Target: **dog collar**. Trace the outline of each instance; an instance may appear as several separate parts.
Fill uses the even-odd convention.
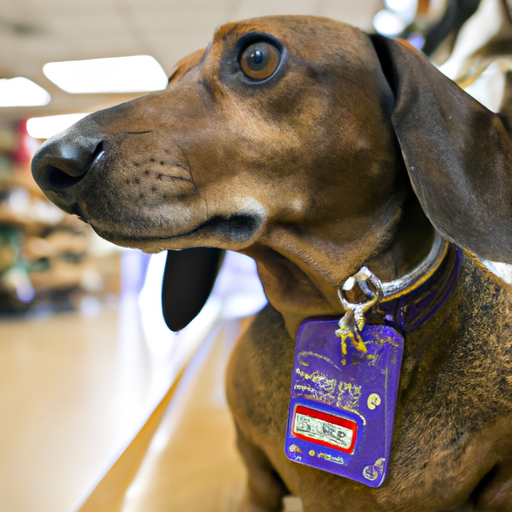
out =
[[[346,312],[340,321],[323,318],[306,320],[301,326],[297,335],[292,373],[289,412],[284,453],[294,462],[342,476],[371,487],[382,485],[389,470],[395,413],[400,379],[400,372],[406,334],[421,326],[438,311],[450,296],[457,283],[462,253],[458,248],[444,241],[437,235],[430,254],[413,272],[393,282],[383,284],[365,266],[347,281],[338,293]],[[357,283],[370,300],[362,303],[350,303],[344,294]]]
[[[382,283],[383,295],[379,302],[366,313],[365,318],[368,323],[391,326],[403,334],[406,334],[420,327],[432,317],[445,303],[453,292],[458,281],[459,271],[462,258],[462,250],[442,239],[440,235],[436,233],[436,237],[431,251],[422,263],[413,271],[400,279],[386,283]]]

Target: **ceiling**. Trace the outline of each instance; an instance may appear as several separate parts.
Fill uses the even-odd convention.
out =
[[[273,14],[311,14],[335,18],[371,31],[371,21],[375,13],[382,8],[383,0],[125,0],[1,0],[0,19],[0,79],[24,75],[49,91],[52,97],[50,104],[44,107],[0,108],[0,121],[71,112],[89,112],[135,97],[127,94],[69,95],[53,85],[42,73],[42,67],[46,62],[143,54],[153,55],[168,74],[181,57],[207,45],[216,27],[229,21]]]

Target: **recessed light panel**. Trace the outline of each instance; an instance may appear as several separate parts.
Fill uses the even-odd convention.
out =
[[[9,79],[0,79],[0,107],[13,107],[36,106],[41,106],[46,105],[50,102],[51,98],[50,94],[44,89],[35,83],[28,79],[23,77],[17,77]]]
[[[42,69],[46,77],[64,91],[72,94],[95,93],[119,93],[142,92],[161,90],[167,88],[168,78],[157,60],[148,55],[58,62],[47,63]]]
[[[46,139],[64,130],[80,120],[88,114],[81,113],[77,114],[58,115],[39,117],[28,119],[27,124],[27,131],[30,136],[39,139]]]

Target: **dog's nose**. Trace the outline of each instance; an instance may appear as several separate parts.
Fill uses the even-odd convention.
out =
[[[32,161],[32,173],[36,182],[47,196],[61,208],[69,212],[76,199],[72,189],[83,180],[87,173],[103,155],[103,142],[95,138],[62,136],[56,136],[46,141],[35,155]]]

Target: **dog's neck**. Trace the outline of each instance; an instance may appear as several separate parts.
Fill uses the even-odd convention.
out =
[[[290,336],[294,338],[301,323],[308,317],[342,315],[343,309],[338,296],[338,288],[364,264],[383,281],[392,281],[400,278],[414,270],[429,253],[436,233],[416,201],[411,202],[381,216],[379,223],[369,222],[364,235],[350,243],[344,242],[344,233],[348,227],[341,223],[332,224],[311,232],[306,229],[296,230],[283,227],[273,230],[263,243],[256,244],[244,252],[256,260],[260,277],[270,303],[281,313]],[[328,240],[318,237],[317,232],[330,234]]]

